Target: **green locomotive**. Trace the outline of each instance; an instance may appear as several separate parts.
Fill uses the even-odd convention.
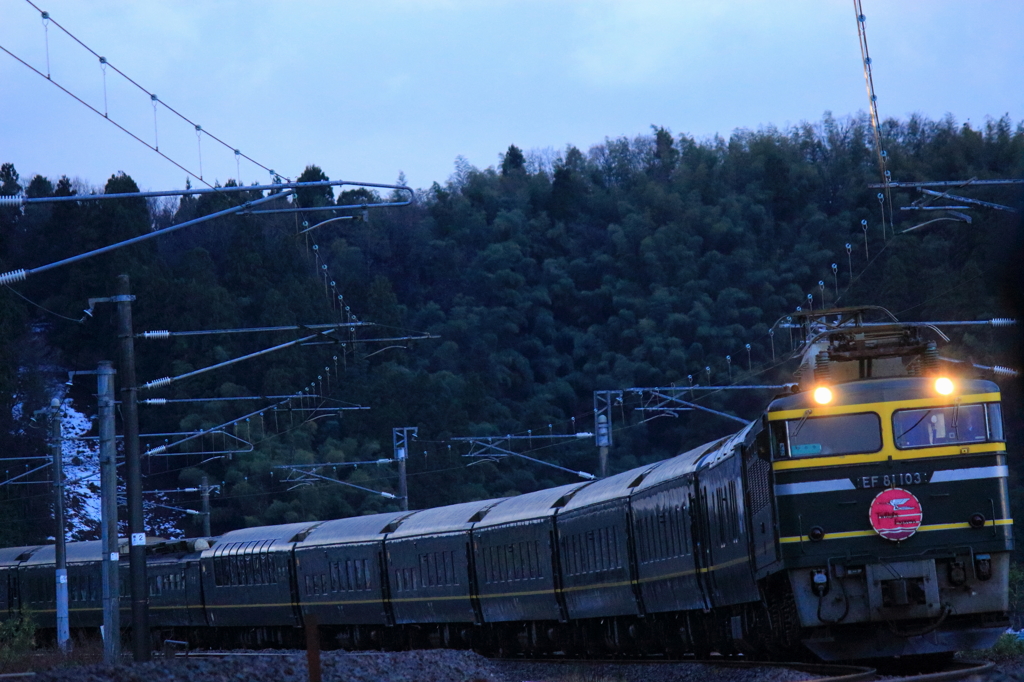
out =
[[[800,392],[775,399],[767,409],[760,447],[770,457],[777,512],[777,544],[766,551],[778,552],[793,600],[779,610],[783,638],[796,639],[823,659],[930,654],[990,646],[1007,627],[1009,563],[1013,542],[1007,483],[1008,472],[999,388],[990,381],[952,376],[936,355],[934,344],[922,340],[919,327],[902,324],[863,325],[863,311],[833,311],[806,318],[809,335]],[[839,319],[834,325],[820,324],[832,314]]]

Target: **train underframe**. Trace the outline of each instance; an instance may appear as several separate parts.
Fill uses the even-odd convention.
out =
[[[703,611],[689,611],[566,621],[538,621],[478,624],[460,623],[417,625],[321,625],[320,638],[324,649],[395,650],[431,648],[473,649],[487,655],[502,656],[636,657],[657,655],[671,657],[743,654],[752,658],[773,659],[815,658],[830,661],[891,657],[923,656],[990,647],[1007,627],[1009,552],[875,563],[857,567],[849,564],[793,569],[766,578],[761,585],[762,601]],[[152,631],[156,649],[167,640],[187,641],[192,648],[304,648],[307,642],[303,628],[267,626],[223,628],[163,628]]]

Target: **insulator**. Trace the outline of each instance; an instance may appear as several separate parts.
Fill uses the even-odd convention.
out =
[[[929,342],[926,347],[921,360],[922,369],[925,374],[936,371],[938,368],[940,358],[939,357],[937,348],[935,342]]]
[[[821,351],[815,357],[815,367],[814,372],[816,382],[826,384],[831,383],[831,372],[829,356],[827,351]]]
[[[1016,320],[1011,318],[995,318],[991,320],[992,327],[1012,326],[1016,324]]]
[[[168,339],[170,334],[169,330],[156,330],[154,331],[148,331],[142,333],[142,338],[147,340],[156,339]]]
[[[0,207],[17,207],[24,204],[24,197],[20,195],[0,195]]]
[[[167,399],[163,398],[158,398],[156,399],[146,399],[142,401],[144,404],[151,405],[167,405]]]
[[[27,278],[27,272],[23,269],[19,269],[17,270],[1,274],[0,275],[0,285],[7,285],[18,282],[23,281]]]
[[[996,365],[992,368],[994,373],[996,376],[1013,377],[1017,377],[1019,374],[1019,372],[1010,368]]]
[[[142,387],[145,389],[153,389],[163,387],[168,385],[171,383],[171,379],[169,377],[165,377],[147,383]]]

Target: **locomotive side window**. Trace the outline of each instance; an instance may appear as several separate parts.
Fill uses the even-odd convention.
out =
[[[840,455],[878,452],[882,445],[880,417],[875,413],[867,413],[813,417],[813,410],[807,409],[801,418],[773,424],[772,429],[773,442],[776,458],[799,458],[823,455]]]
[[[994,441],[1002,440],[1002,429],[999,405],[974,404],[896,411],[893,416],[893,425],[896,447],[903,449]]]

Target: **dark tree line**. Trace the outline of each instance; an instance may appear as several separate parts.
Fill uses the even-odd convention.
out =
[[[46,405],[68,369],[89,369],[115,353],[112,311],[100,308],[80,323],[87,298],[109,295],[122,271],[133,278],[136,329],[200,330],[336,322],[369,322],[318,345],[291,349],[173,384],[152,397],[182,398],[286,395],[304,389],[325,399],[303,398],[230,427],[255,449],[200,464],[209,454],[150,459],[145,465],[150,487],[193,486],[204,473],[225,487],[215,502],[214,530],[385,511],[398,503],[332,483],[292,488],[278,464],[367,461],[390,456],[392,427],[419,427],[409,463],[412,506],[420,507],[526,492],[571,481],[564,473],[512,459],[471,462],[453,436],[550,435],[592,430],[592,391],[698,383],[715,382],[779,382],[792,377],[788,336],[771,325],[800,305],[882,305],[906,320],[979,319],[1010,315],[1005,278],[1018,225],[1013,214],[975,210],[973,224],[945,222],[899,235],[924,219],[896,210],[883,238],[876,157],[865,120],[826,118],[787,130],[768,128],[700,141],[656,126],[649,135],[607,140],[584,151],[571,146],[550,162],[511,145],[494,168],[478,169],[463,163],[446,183],[435,183],[410,207],[372,212],[370,222],[344,221],[299,235],[330,213],[229,217],[44,275],[13,287],[37,307],[8,291],[0,293],[0,428],[9,460],[39,452],[42,434],[27,423],[32,411]],[[50,204],[0,210],[0,268],[31,267],[231,206],[228,195],[201,195],[167,203],[127,200]],[[887,121],[883,133],[891,169],[898,180],[1020,177],[1024,158],[1024,129],[1003,118],[976,129],[951,120]],[[643,422],[629,398],[617,414],[612,470],[627,469],[732,431],[733,423],[700,413]],[[300,333],[213,335],[139,343],[139,379],[174,376],[304,335]],[[218,401],[143,410],[144,433],[206,430],[254,409],[254,402]],[[1015,367],[1013,339],[994,331],[958,332],[947,354]],[[517,442],[533,456],[577,470],[596,469],[593,440]],[[9,163],[0,172],[0,193],[40,197],[88,193],[65,178],[23,180]],[[304,208],[377,202],[374,193],[303,190],[292,201]],[[389,465],[337,469],[339,479],[393,493],[397,485]],[[0,498],[15,519],[47,514],[48,502],[35,485]],[[770,395],[751,394],[706,397],[706,405],[748,418],[756,416]],[[24,522],[0,529],[4,545],[39,539],[39,526]],[[975,193],[981,199],[1017,204],[1015,192],[1004,187]],[[131,177],[116,174],[102,192],[135,191]],[[88,387],[73,389],[77,407],[90,412]],[[1011,401],[1010,432],[1019,443],[1019,412]],[[892,205],[905,206],[919,195],[894,191]],[[315,407],[355,405],[371,410],[310,411]],[[301,180],[327,179],[322,170],[310,165]],[[391,340],[424,333],[438,337],[421,341]]]

